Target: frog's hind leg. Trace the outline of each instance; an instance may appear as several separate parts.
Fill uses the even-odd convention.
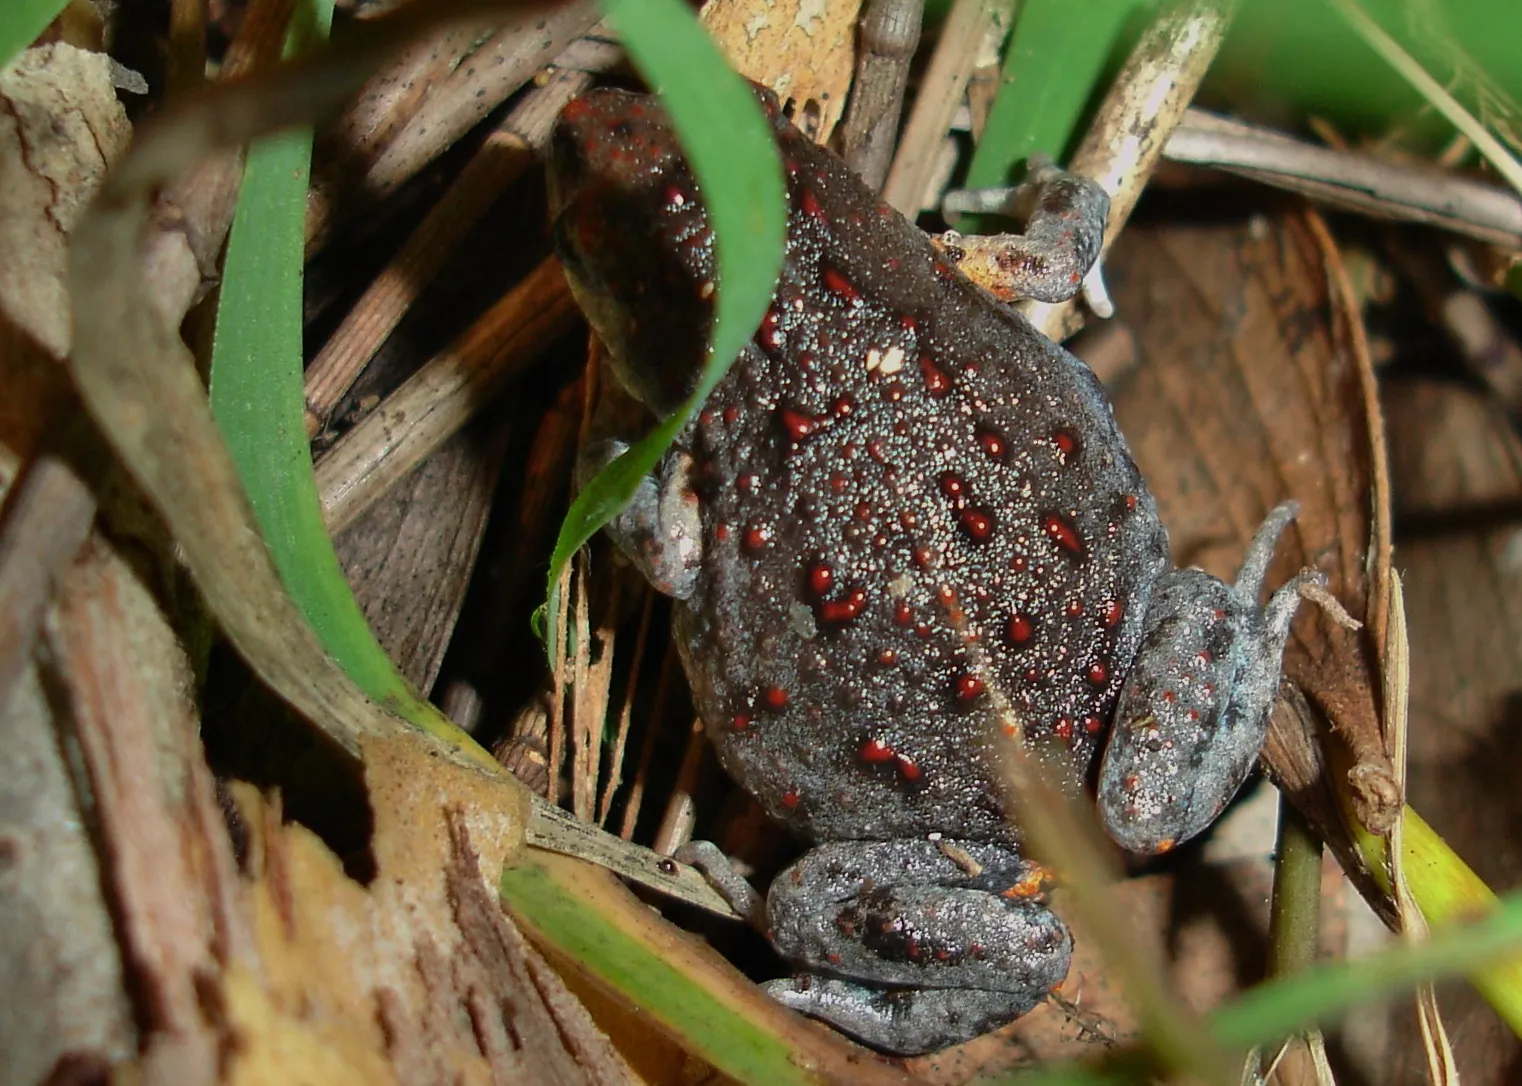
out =
[[[1264,609],[1257,602],[1275,544],[1296,513],[1295,503],[1285,503],[1271,512],[1249,546],[1234,586],[1196,569],[1172,570],[1159,579],[1149,602],[1142,641],[1122,689],[1097,785],[1098,814],[1109,835],[1125,848],[1140,853],[1161,853],[1202,831],[1221,812],[1249,774],[1264,741],[1278,686],[1282,656],[1303,585],[1325,582],[1324,574],[1306,569],[1276,591]]]
[[[792,1009],[825,1022],[876,1049],[904,1056],[921,1054],[970,1040],[1019,1018],[1034,1008],[1044,997],[975,989],[895,989],[875,988],[836,977],[805,973],[763,985],[773,998]]]
[[[843,841],[820,845],[776,878],[767,899],[768,933],[782,956],[807,972],[766,986],[773,996],[794,1009],[827,1022],[877,1048],[905,1055],[963,1042],[1032,1010],[1066,977],[1073,943],[1067,929],[1040,899],[1042,872],[1009,847],[965,842],[907,840],[879,842]]]

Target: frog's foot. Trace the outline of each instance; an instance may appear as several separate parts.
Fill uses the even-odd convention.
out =
[[[702,557],[702,531],[699,504],[691,485],[692,460],[690,454],[676,448],[662,459],[653,473],[642,478],[629,505],[603,528],[658,592],[683,600],[693,595]],[[610,439],[594,447],[577,465],[578,484],[584,486],[595,474],[629,448],[628,443]]]
[[[901,1053],[921,1052],[963,1041],[1030,1010],[1066,977],[1073,942],[1064,924],[1039,900],[1039,879],[1011,847],[977,843],[904,840],[880,842],[840,841],[819,845],[773,882],[767,903],[771,939],[786,960],[829,978],[809,977],[806,983],[780,982],[769,989],[785,1003],[828,1022],[878,1048]]]
[[[1237,582],[1230,586],[1197,569],[1172,570],[1156,584],[1147,610],[1142,641],[1123,686],[1099,777],[1097,798],[1100,818],[1110,836],[1126,849],[1143,854],[1164,852],[1203,830],[1218,816],[1249,774],[1264,741],[1277,692],[1282,655],[1303,586],[1324,583],[1325,575],[1307,568],[1276,591],[1262,610],[1256,603],[1274,545],[1297,511],[1292,502],[1273,510],[1249,546]]]
[[[766,931],[766,902],[724,852],[714,842],[703,840],[692,840],[679,847],[672,856],[677,861],[691,865],[701,872],[706,880],[740,917],[760,931]]]
[[[967,1041],[1016,1019],[1032,1010],[1045,996],[967,989],[878,989],[834,977],[803,973],[787,979],[770,982],[764,986],[771,996],[789,1008],[824,1021],[876,1049],[909,1057]]]
[[[1075,295],[1099,258],[1110,197],[1098,183],[1043,161],[1033,163],[1027,182],[1015,194],[1016,211],[1029,207],[1026,231],[1019,235],[963,236],[950,231],[933,241],[970,278],[1001,299],[1030,298],[1045,302],[1061,302]]]

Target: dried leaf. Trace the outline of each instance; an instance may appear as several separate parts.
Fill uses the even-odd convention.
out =
[[[861,0],[828,4],[813,0],[712,0],[703,7],[700,17],[732,65],[745,76],[773,89],[785,105],[793,104],[795,121],[817,142],[826,143],[843,112],[855,63],[856,20]]]
[[[1280,584],[1305,564],[1328,572],[1331,592],[1356,616],[1365,616],[1371,603],[1366,577],[1378,455],[1371,455],[1380,421],[1370,409],[1368,384],[1339,320],[1313,218],[1294,213],[1226,225],[1133,229],[1118,243],[1110,275],[1119,310],[1136,331],[1142,365],[1116,393],[1116,413],[1169,528],[1175,560],[1233,577],[1245,543],[1269,507],[1292,496],[1302,505],[1295,528],[1280,545],[1268,582]],[[1383,748],[1367,636],[1344,629],[1314,606],[1301,607],[1284,670],[1332,724],[1338,738],[1380,782],[1394,782]],[[1295,717],[1279,713],[1264,762],[1354,874],[1362,869],[1341,822],[1340,806],[1324,792],[1320,736],[1283,726]]]

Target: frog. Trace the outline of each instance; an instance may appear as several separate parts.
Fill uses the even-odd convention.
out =
[[[1307,568],[1259,603],[1271,557],[1297,506],[1287,501],[1266,515],[1232,583],[1172,563],[1167,533],[1099,382],[1087,366],[962,272],[956,235],[935,240],[879,199],[833,152],[804,138],[765,89],[756,89],[786,175],[788,219],[784,264],[769,308],[749,343],[606,532],[673,607],[673,635],[703,724],[724,770],[808,850],[760,895],[714,845],[696,841],[680,852],[765,933],[795,974],[764,985],[774,998],[883,1052],[910,1056],[968,1040],[1030,1012],[1065,980],[1073,936],[1051,908],[1047,868],[1029,858],[1000,762],[1016,742],[1064,792],[1091,797],[1100,823],[1119,847],[1142,856],[1164,853],[1206,829],[1254,769],[1277,693],[1285,644],[1303,589],[1326,578]],[[705,362],[716,284],[714,242],[701,192],[660,101],[631,91],[600,87],[564,107],[548,149],[553,241],[573,294],[606,349],[613,380],[657,420],[682,408]],[[1028,296],[1072,297],[1099,253],[1108,200],[1096,183],[1045,164],[1038,168],[1029,225],[999,262]],[[596,440],[583,477],[627,448],[631,435]]]

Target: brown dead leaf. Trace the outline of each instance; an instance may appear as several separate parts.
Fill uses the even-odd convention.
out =
[[[334,540],[348,581],[376,638],[413,688],[428,692],[434,685],[464,600],[482,543],[510,431],[500,419],[488,417],[458,433],[381,498]]]
[[[1517,515],[1522,506],[1522,445],[1500,404],[1469,389],[1430,381],[1392,381],[1384,389],[1411,650],[1407,781],[1412,803],[1440,835],[1498,893],[1522,883],[1522,856],[1511,844],[1522,830],[1522,797],[1515,786],[1520,765],[1514,736],[1522,722],[1522,578],[1517,561]],[[1511,1082],[1522,1059],[1522,1043],[1467,984],[1440,987],[1441,1003],[1464,1082]],[[1373,1081],[1405,1082],[1420,1078],[1427,1064],[1409,1010],[1392,1009],[1391,1048],[1370,1075]]]
[[[0,401],[0,443],[23,460],[32,457],[67,393],[66,376],[54,365],[69,351],[70,306],[66,281],[68,236],[109,166],[125,147],[131,130],[113,87],[107,57],[59,43],[28,50],[0,74],[0,378],[8,392]]]
[[[1365,573],[1376,487],[1369,392],[1337,308],[1316,223],[1308,214],[1289,212],[1226,225],[1133,229],[1118,243],[1110,270],[1118,309],[1136,331],[1142,363],[1115,395],[1116,412],[1170,532],[1175,561],[1233,577],[1245,543],[1270,507],[1291,496],[1301,503],[1299,519],[1279,547],[1268,581],[1276,586],[1306,564],[1327,572],[1330,590],[1355,617],[1366,618],[1371,600]],[[1382,744],[1368,635],[1348,631],[1309,604],[1302,607],[1285,661],[1285,674],[1299,686],[1358,760],[1355,768],[1384,782],[1398,794]],[[1279,713],[1264,763],[1344,860],[1359,871],[1336,802],[1321,792],[1321,759],[1310,736],[1285,727]]]
[[[26,835],[39,863],[69,863],[78,874],[60,883],[83,891],[66,911],[71,946],[95,948],[98,960],[74,974],[27,986],[34,1035],[20,1047],[42,1061],[40,1072],[89,1058],[107,1066],[135,1060],[139,1082],[480,1082],[624,1083],[631,1080],[621,1059],[503,914],[496,901],[495,874],[521,850],[527,795],[491,772],[463,766],[418,734],[365,738],[363,752],[373,830],[368,841],[374,876],[363,885],[313,832],[285,821],[279,800],[240,783],[231,786],[243,848],[239,864],[202,755],[188,663],[173,630],[132,568],[98,542],[72,568],[49,628],[53,663],[48,685],[49,730],[64,729],[68,745],[88,787],[92,847],[82,856],[72,835]],[[16,961],[16,938],[45,939],[49,928],[6,923],[0,941],[5,960]],[[19,898],[0,892],[0,915],[14,917]],[[101,893],[91,894],[80,877],[98,871]]]
[[[107,56],[59,43],[28,50],[0,73],[0,249],[0,309],[58,359],[68,351],[70,307],[67,288],[67,238],[111,162],[124,149],[130,133],[126,116],[116,97]]]
[[[826,3],[815,0],[711,0],[702,8],[701,19],[734,68],[744,75],[775,90],[785,107],[792,104],[794,120],[817,142],[826,143],[842,115],[855,63],[856,20],[861,0]]]

